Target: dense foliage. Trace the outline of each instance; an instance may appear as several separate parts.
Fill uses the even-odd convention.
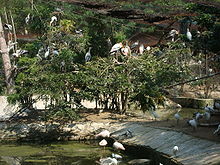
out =
[[[186,4],[179,0],[165,1],[156,1],[146,4],[147,8],[141,2],[135,2],[150,14],[157,12],[171,12],[169,6],[175,6],[175,11],[186,8],[190,11],[198,11],[197,16],[187,17],[180,17],[175,18],[181,22],[186,20],[186,24],[195,24],[201,27],[202,32],[198,35],[193,32],[193,41],[188,41],[184,34],[180,35],[179,39],[174,42],[169,42],[160,47],[155,47],[141,55],[136,56],[132,55],[126,56],[118,54],[119,61],[115,63],[115,57],[109,55],[109,51],[112,45],[109,45],[109,39],[113,44],[120,42],[127,43],[128,38],[137,31],[150,33],[155,31],[155,27],[125,21],[101,16],[76,6],[58,2],[47,2],[39,0],[34,1],[34,7],[29,1],[17,0],[11,0],[2,2],[7,11],[11,10],[17,31],[21,33],[26,30],[30,33],[36,33],[41,35],[36,41],[29,43],[23,43],[19,42],[19,47],[28,50],[29,54],[16,58],[12,57],[12,63],[16,65],[14,74],[15,84],[15,93],[9,96],[10,102],[14,103],[19,102],[22,107],[35,108],[35,104],[39,99],[47,101],[47,119],[55,118],[60,120],[69,119],[73,120],[77,118],[77,112],[83,108],[81,104],[82,100],[96,101],[96,107],[100,107],[120,113],[125,113],[128,108],[133,104],[138,104],[143,111],[149,110],[153,110],[157,104],[162,104],[164,99],[163,92],[163,88],[176,82],[183,81],[197,76],[191,65],[192,61],[198,62],[200,59],[205,66],[204,58],[208,51],[214,53],[219,52],[219,20],[212,14],[208,11],[202,12],[198,6],[194,4]],[[127,9],[135,6],[128,2],[121,2],[111,1],[112,4],[118,3]],[[92,61],[85,62],[85,54],[91,46]],[[209,67],[217,71],[219,67],[214,60],[209,63]],[[59,20],[53,24],[50,24],[50,18],[55,15]],[[24,23],[25,18],[30,13],[31,19],[28,25]],[[211,84],[206,81],[201,83]],[[4,13],[3,7],[0,12]],[[149,7],[153,10],[146,10]],[[1,77],[0,83],[3,83]],[[49,53],[46,57],[47,50]]]

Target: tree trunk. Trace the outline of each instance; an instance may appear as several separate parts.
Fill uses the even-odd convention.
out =
[[[7,89],[7,93],[9,94],[13,92],[13,87],[12,74],[12,70],[9,54],[7,46],[4,35],[3,27],[2,25],[1,16],[0,19],[0,47],[2,54],[3,63],[5,76],[5,80]]]

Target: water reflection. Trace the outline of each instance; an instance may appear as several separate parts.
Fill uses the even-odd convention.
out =
[[[33,145],[29,145],[3,144],[0,147],[0,165],[94,165],[99,163],[101,158],[111,157],[112,153],[111,148],[106,147],[104,153],[102,148],[97,145],[91,145],[83,143],[69,142],[64,143],[60,143],[52,144],[44,146]],[[129,159],[126,156],[118,152],[117,154],[124,156],[121,160],[120,164],[128,164],[126,163]]]

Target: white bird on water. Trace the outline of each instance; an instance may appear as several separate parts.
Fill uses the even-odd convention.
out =
[[[106,146],[108,144],[106,140],[104,139],[98,143],[100,144],[98,145],[102,146]]]
[[[191,41],[192,39],[192,35],[190,31],[189,32],[189,28],[187,28],[187,34],[186,32],[187,39]]]
[[[120,143],[116,141],[113,143],[113,147],[116,149],[125,150],[124,146]]]
[[[177,126],[181,117],[178,112],[174,115],[175,120],[176,118],[177,124]]]
[[[220,124],[219,124],[217,129],[212,133],[215,134],[216,134],[220,132]]]
[[[116,53],[118,51],[123,47],[123,45],[120,41],[120,43],[115,43],[117,44],[113,45],[110,51],[111,56],[112,55]]]
[[[89,47],[89,49],[85,56],[85,62],[87,62],[91,60],[91,47]]]
[[[56,20],[58,20],[56,16],[52,16],[51,18],[50,25],[51,27],[53,23],[56,22],[58,21]]]
[[[177,153],[179,150],[178,146],[174,146],[172,151],[173,151],[174,156],[176,157]]]
[[[95,134],[96,139],[98,137],[107,138],[105,137],[110,137],[110,132],[107,130],[103,130],[103,131],[96,135]]]

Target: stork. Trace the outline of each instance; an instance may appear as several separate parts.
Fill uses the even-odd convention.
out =
[[[119,51],[123,46],[124,45],[120,42],[121,43],[115,43],[117,44],[113,45],[110,51],[110,55],[113,55]]]
[[[192,39],[192,35],[190,31],[189,32],[189,28],[187,28],[187,34],[186,32],[187,39],[191,41]]]
[[[25,23],[28,24],[30,20],[30,12],[25,19]]]
[[[172,39],[171,38],[172,42],[174,42],[175,36],[179,34],[179,32],[177,30],[173,29],[169,32],[168,38],[169,37],[173,38]]]
[[[56,16],[52,16],[51,18],[50,25],[51,27],[53,23],[56,22],[58,21],[56,20],[58,20]]]
[[[142,43],[139,47],[139,53],[142,55],[144,51],[144,45]]]

